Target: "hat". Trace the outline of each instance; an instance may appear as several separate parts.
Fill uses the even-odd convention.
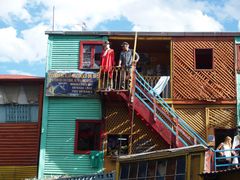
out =
[[[110,44],[110,42],[108,41],[106,41],[102,44],[105,45]]]
[[[127,42],[123,42],[121,45],[121,46],[128,45],[130,44]]]

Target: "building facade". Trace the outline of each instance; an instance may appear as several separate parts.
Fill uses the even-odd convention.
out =
[[[123,69],[113,68],[113,77],[101,71],[101,62],[102,44],[107,40],[111,42],[111,47],[115,53],[115,61],[117,65],[123,41],[127,41],[132,48],[134,44],[134,32],[48,32],[48,50],[43,113],[39,168],[39,178],[55,175],[74,175],[91,174],[105,171],[109,172],[116,169],[116,161],[118,156],[193,145],[198,144],[217,146],[228,135],[233,137],[236,129],[237,102],[235,56],[235,37],[238,33],[150,33],[140,32],[137,38],[137,49],[140,59],[132,75],[129,89],[126,73]],[[120,83],[122,78],[126,83],[122,89]],[[160,91],[157,85],[163,83],[164,87]],[[112,82],[112,91],[108,90],[111,80]]]
[[[17,180],[37,177],[40,135],[41,128],[42,106],[43,88],[44,78],[30,76],[14,75],[0,75],[0,179],[12,179]]]

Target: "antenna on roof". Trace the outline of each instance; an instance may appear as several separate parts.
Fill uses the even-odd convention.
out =
[[[83,20],[82,25],[82,31],[86,31],[87,29],[87,25]]]
[[[55,12],[55,6],[53,6],[53,10],[52,23],[52,31],[54,31],[54,20],[55,16],[54,18]]]

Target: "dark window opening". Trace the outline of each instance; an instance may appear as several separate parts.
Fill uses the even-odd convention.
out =
[[[102,46],[102,42],[96,41],[91,41],[93,42],[87,41],[82,41],[80,45],[80,63],[79,68],[82,69],[98,69],[100,68],[101,60]]]
[[[128,145],[129,135],[108,135],[107,142],[107,155],[116,156],[120,155],[124,155],[128,154],[128,147],[129,149]]]
[[[120,179],[128,179],[129,171],[129,164],[122,164],[121,167],[121,172]]]
[[[129,178],[130,178],[133,179],[131,178],[136,179],[137,173],[138,164],[137,163],[134,163],[130,164],[130,169]]]
[[[80,121],[76,121],[76,126],[75,153],[88,153],[91,151],[96,150],[100,150],[101,138],[101,122],[97,121],[84,121],[78,120]]]
[[[196,69],[212,69],[213,67],[213,50],[211,49],[195,49],[195,59]]]

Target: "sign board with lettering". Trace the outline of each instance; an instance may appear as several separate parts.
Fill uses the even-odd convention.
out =
[[[88,96],[92,96],[96,95],[96,92],[98,84],[98,74],[97,72],[87,71],[56,71],[50,70],[49,72],[48,70],[47,81],[46,92],[46,96],[70,96],[77,97],[75,96],[81,97]]]

